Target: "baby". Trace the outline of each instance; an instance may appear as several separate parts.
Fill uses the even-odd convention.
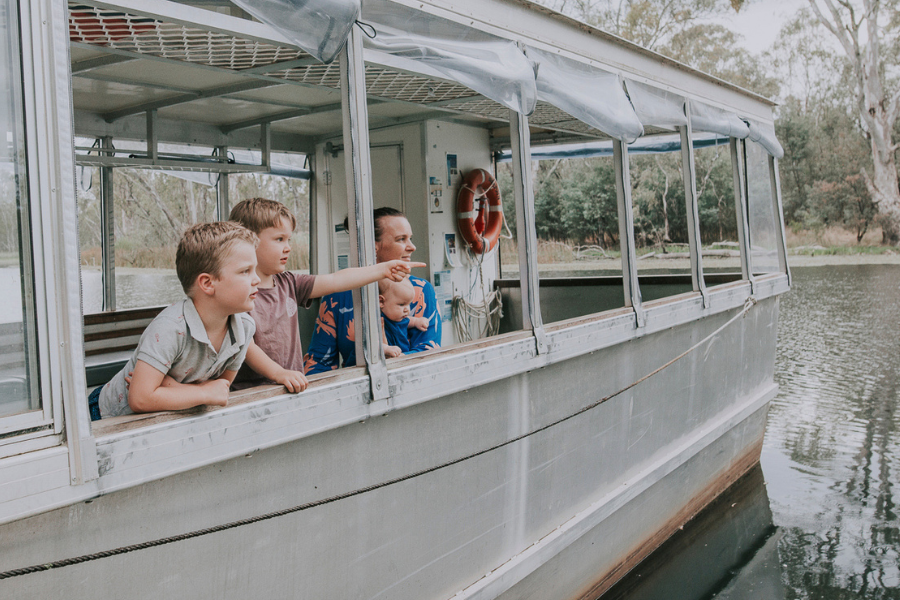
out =
[[[379,291],[379,302],[381,310],[384,335],[383,344],[385,356],[389,358],[397,357],[410,349],[407,330],[414,328],[424,331],[428,330],[429,320],[424,317],[410,317],[410,305],[415,296],[415,290],[408,278],[396,283],[388,279],[383,279],[378,281]]]

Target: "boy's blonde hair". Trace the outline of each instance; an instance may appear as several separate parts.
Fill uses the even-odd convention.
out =
[[[227,221],[195,224],[184,232],[177,248],[175,262],[177,275],[185,293],[190,296],[197,279],[201,274],[206,273],[218,278],[221,274],[223,264],[237,243],[245,242],[257,247],[259,240],[256,234],[238,223]]]
[[[290,223],[292,231],[296,228],[296,218],[284,204],[264,198],[253,198],[241,201],[232,208],[229,219],[238,223],[257,234],[267,228],[277,226],[280,219],[285,219]]]
[[[411,303],[415,297],[415,290],[411,282],[408,278],[404,278],[401,282],[395,282],[389,279],[382,279],[378,281],[379,294],[385,296],[389,293],[397,294],[399,298],[406,301],[406,303]]]

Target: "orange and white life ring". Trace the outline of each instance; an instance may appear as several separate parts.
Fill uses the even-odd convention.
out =
[[[464,179],[457,198],[457,220],[460,233],[469,246],[476,255],[485,254],[495,248],[499,239],[503,223],[502,205],[499,187],[491,174],[483,169],[476,169],[469,172]],[[477,198],[479,207],[474,206]]]

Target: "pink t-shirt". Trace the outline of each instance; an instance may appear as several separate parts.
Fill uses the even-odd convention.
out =
[[[316,276],[285,272],[274,275],[274,288],[258,288],[254,309],[250,313],[256,324],[256,330],[253,339],[268,357],[284,368],[303,372],[303,351],[300,338],[298,316],[299,306],[305,309],[310,306],[310,297]],[[269,383],[245,364],[236,378],[236,383],[250,382],[254,385]]]

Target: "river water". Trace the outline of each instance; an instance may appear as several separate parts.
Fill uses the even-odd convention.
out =
[[[793,290],[781,297],[776,375],[781,390],[771,405],[760,467],[680,533],[602,599],[643,600],[787,600],[900,599],[900,521],[898,517],[900,470],[898,398],[900,394],[900,265],[866,265],[799,268],[793,270]]]

